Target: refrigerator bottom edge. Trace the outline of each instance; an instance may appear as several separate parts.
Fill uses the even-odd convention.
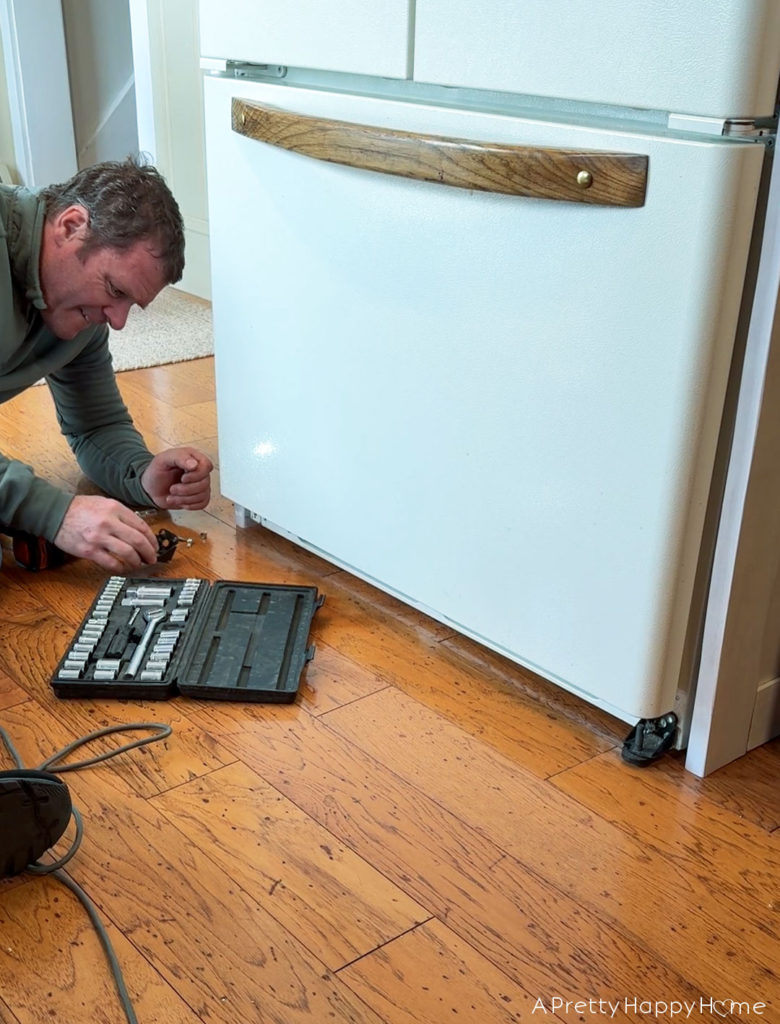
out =
[[[236,502],[234,506],[236,527],[242,529],[256,524],[265,528],[397,599],[434,620],[451,627],[454,632],[471,640],[517,665],[533,673],[541,679],[563,690],[632,727],[643,718],[661,717],[671,712],[676,715],[679,723],[673,749],[681,749],[688,734],[688,709],[690,705],[689,694],[682,688],[678,690],[672,706],[658,709],[657,715],[644,714],[619,707],[595,694],[578,687],[574,683],[547,670],[516,652],[471,629],[467,626],[426,605],[412,596],[398,590],[259,514]]]

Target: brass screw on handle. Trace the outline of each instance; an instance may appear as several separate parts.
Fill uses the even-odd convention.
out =
[[[577,184],[580,188],[584,189],[588,188],[592,185],[593,179],[592,173],[586,170],[582,170],[577,173],[576,180]]]

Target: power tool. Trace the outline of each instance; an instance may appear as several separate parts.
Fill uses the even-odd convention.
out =
[[[11,538],[14,557],[18,565],[30,571],[37,571],[59,567],[69,559],[69,555],[50,541],[26,532],[5,527],[1,531]],[[156,535],[158,546],[157,562],[170,561],[181,538],[166,529],[160,529]]]
[[[12,540],[12,550],[17,564],[26,569],[33,571],[57,567],[63,564],[69,556],[63,550],[44,538],[22,531],[5,528],[3,530]]]

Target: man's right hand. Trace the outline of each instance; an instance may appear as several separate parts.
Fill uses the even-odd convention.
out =
[[[74,556],[88,559],[112,573],[124,573],[145,564],[150,565],[157,562],[157,541],[149,526],[130,509],[118,501],[106,497],[81,495],[73,498],[54,541],[56,546]]]

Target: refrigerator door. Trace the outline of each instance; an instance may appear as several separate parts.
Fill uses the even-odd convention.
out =
[[[326,70],[404,78],[408,75],[410,8],[408,0],[373,0],[369,5],[362,0],[340,0],[338,5],[324,4],[318,0],[213,0],[199,0],[200,52],[204,57],[280,65],[291,65]]]
[[[754,144],[677,139],[213,77],[205,85],[221,482],[224,494],[268,525],[627,720],[666,713],[674,703],[763,154]],[[231,129],[234,96],[294,113],[461,139],[648,155],[650,177],[644,206],[616,207],[496,194],[342,166],[251,139]]]
[[[780,65],[780,4],[775,0],[680,0],[646,3],[607,0],[586,4],[562,0],[481,0],[416,0],[414,79],[424,82],[524,93],[575,101],[619,105],[717,117],[770,116],[774,112]]]

